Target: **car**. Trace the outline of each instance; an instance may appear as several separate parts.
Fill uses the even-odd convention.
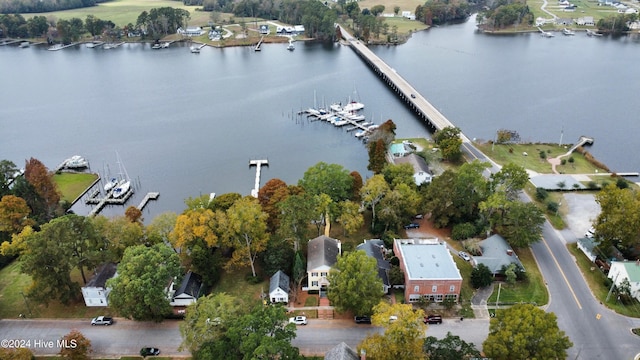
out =
[[[592,225],[589,230],[587,230],[586,234],[585,232],[585,237],[589,238],[593,238],[595,233],[595,229]]]
[[[413,218],[418,219],[423,219],[424,217],[424,215],[422,214],[418,214]]]
[[[441,316],[439,315],[429,315],[424,317],[424,323],[427,324],[442,324],[443,321]]]
[[[415,98],[414,99],[417,97],[413,94],[410,94],[411,98]]]
[[[99,316],[97,317],[92,319],[91,321],[91,325],[112,325],[113,323],[113,319],[110,317],[103,316]]]
[[[459,251],[461,252],[458,252],[459,257],[460,257],[466,261],[471,261],[471,259],[469,255],[465,252],[463,251]]]
[[[419,228],[420,226],[419,224],[415,223],[411,223],[406,225],[405,224],[404,229],[412,229]]]
[[[149,356],[156,356],[160,354],[160,350],[158,348],[150,347],[143,347],[140,351],[140,355],[144,357]]]
[[[307,320],[306,316],[297,316],[289,318],[289,323],[292,323],[298,325],[307,325]]]
[[[371,318],[366,316],[355,316],[354,319],[355,323],[362,324],[371,324]]]

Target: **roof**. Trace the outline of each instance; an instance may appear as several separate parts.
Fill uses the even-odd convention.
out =
[[[107,263],[102,265],[99,269],[96,270],[96,275],[83,287],[100,287],[104,288],[108,279],[112,278],[115,274],[117,269],[117,265],[113,263]]]
[[[279,288],[288,293],[290,289],[290,277],[280,270],[279,270],[271,277],[270,281],[270,285],[269,292],[270,293]]]
[[[324,358],[326,360],[358,360],[361,358],[357,354],[355,350],[354,350],[345,343],[341,341],[341,343],[327,351]]]
[[[543,174],[545,175],[531,176],[530,181],[537,187],[543,188],[546,190],[563,190],[580,189],[584,189],[585,187],[581,182],[572,175],[552,174]],[[559,186],[562,182],[565,186]]]
[[[394,163],[397,164],[407,163],[413,166],[415,172],[426,172],[430,173],[428,165],[425,160],[421,157],[412,153],[405,156],[394,159]]]
[[[185,276],[179,288],[175,293],[175,295],[179,295],[186,294],[191,296],[195,298],[198,298],[203,285],[202,282],[201,276],[193,272],[189,271]]]
[[[364,240],[364,242],[356,247],[356,250],[363,250],[370,257],[375,258],[377,262],[378,274],[382,281],[385,286],[390,286],[390,282],[387,275],[387,271],[391,269],[390,263],[384,259],[384,252],[385,250],[383,241],[378,239],[372,239],[370,240]]]
[[[395,143],[390,145],[390,153],[395,156],[403,156],[408,153],[411,152],[411,149],[407,144],[403,143]]]
[[[628,276],[628,279],[630,283],[636,282],[640,282],[640,260],[638,261],[613,261],[611,264],[611,268],[610,273],[613,273],[613,269],[615,265],[615,267],[622,266],[625,270]]]
[[[482,256],[473,256],[477,264],[483,264],[489,268],[493,274],[501,272],[503,266],[507,266],[512,263],[515,263],[523,269],[524,267],[511,247],[503,237],[497,234],[479,242],[479,245],[482,250]]]
[[[584,248],[590,252],[594,252],[594,250],[597,245],[595,242],[595,239],[586,237],[582,237],[584,238],[578,238],[577,242]]]
[[[319,268],[323,266],[333,266],[337,261],[337,257],[340,252],[340,243],[338,240],[322,235],[309,241],[307,251],[308,255],[307,270],[311,270]]]
[[[395,239],[395,246],[400,250],[407,278],[414,280],[424,279],[437,280],[462,280],[460,273],[445,243],[441,242],[435,239]]]

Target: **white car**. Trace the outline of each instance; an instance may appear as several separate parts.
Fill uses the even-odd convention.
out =
[[[587,230],[586,234],[585,232],[585,237],[588,238],[593,238],[595,233],[595,229],[592,225],[589,230]]]
[[[297,316],[289,318],[289,323],[292,323],[298,325],[307,325],[307,320],[306,316]]]
[[[93,318],[91,322],[91,325],[112,325],[113,323],[113,318],[104,316],[98,316],[100,317]]]
[[[460,251],[458,254],[463,260],[467,261],[471,261],[471,259],[469,255],[465,252],[464,251]]]

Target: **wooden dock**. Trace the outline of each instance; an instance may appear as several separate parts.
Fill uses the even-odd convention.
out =
[[[160,194],[159,192],[150,192],[146,194],[146,195],[140,203],[137,208],[142,211],[147,204],[150,200],[157,200]]]
[[[255,197],[256,198],[258,197],[258,193],[260,186],[261,166],[268,166],[268,160],[264,159],[265,160],[252,160],[248,163],[250,167],[254,165],[256,166],[256,171],[255,184],[254,189],[251,190],[251,196]]]
[[[112,191],[109,191],[107,195],[101,198],[97,196],[91,197],[85,200],[85,204],[96,204],[96,205],[87,216],[94,216],[98,214],[106,205],[124,205],[133,194],[134,192],[133,188],[130,188],[128,192],[124,194],[124,196],[120,198],[112,198]],[[101,191],[97,190],[92,193],[92,195],[96,194],[99,195]]]
[[[257,44],[254,49],[254,51],[261,51],[261,46],[263,42],[264,37],[263,35]]]

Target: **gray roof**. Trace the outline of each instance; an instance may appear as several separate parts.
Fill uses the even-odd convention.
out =
[[[340,251],[339,241],[335,239],[322,235],[309,241],[307,251],[308,255],[307,270],[311,270],[316,269],[322,266],[333,266],[337,261],[337,257]]]
[[[372,239],[370,240],[364,240],[364,242],[356,247],[356,250],[363,250],[367,255],[376,259],[377,263],[378,271],[378,275],[381,279],[384,285],[391,286],[387,275],[387,271],[391,269],[390,263],[384,259],[384,241],[377,239]]]
[[[534,185],[534,186],[542,188],[546,190],[563,190],[582,189],[586,188],[575,177],[571,175],[553,174],[545,174],[531,177],[530,180]],[[560,183],[564,183],[563,187],[559,186]]]
[[[524,267],[511,247],[503,237],[497,234],[496,234],[478,243],[482,251],[482,256],[473,256],[477,264],[483,264],[489,268],[493,274],[499,273],[503,266],[507,266],[512,263],[515,263],[523,269]]]
[[[360,358],[355,350],[354,350],[345,343],[341,341],[341,343],[331,349],[325,353],[324,360],[359,360]]]
[[[179,288],[175,293],[175,296],[185,294],[189,295],[195,298],[199,297],[203,287],[201,276],[193,272],[189,271],[183,279]]]
[[[395,164],[400,164],[407,163],[413,166],[415,172],[425,172],[430,173],[428,165],[424,159],[418,155],[412,153],[405,156],[393,159]]]
[[[440,242],[436,239],[395,239],[396,246],[401,252],[408,278],[414,280],[421,279],[462,280],[460,273],[445,243]]]
[[[279,288],[288,293],[290,289],[290,280],[289,276],[280,270],[279,270],[270,278],[270,283],[269,294],[278,288]]]
[[[115,274],[117,269],[117,265],[113,263],[107,263],[103,265],[98,269],[96,269],[96,275],[83,287],[100,287],[104,288],[108,279],[112,278]]]

